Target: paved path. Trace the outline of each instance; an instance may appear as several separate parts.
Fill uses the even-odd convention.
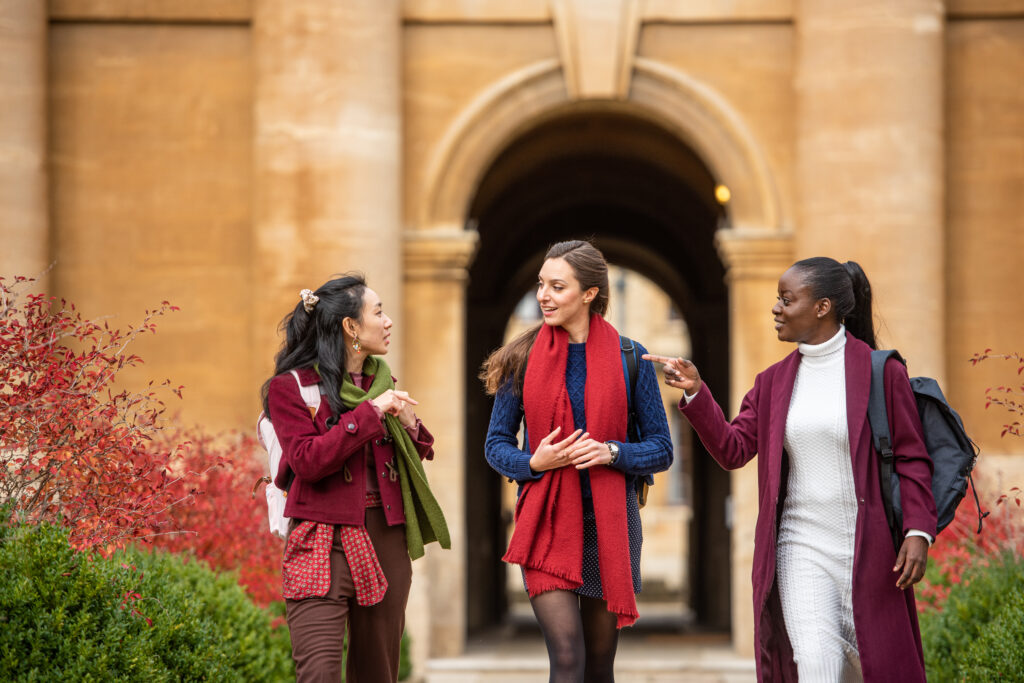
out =
[[[621,640],[616,661],[616,683],[751,683],[756,680],[753,660],[739,657],[734,652],[726,636],[713,635],[625,634]],[[481,640],[469,644],[466,654],[456,658],[431,660],[427,664],[423,683],[545,683],[548,679],[548,665],[543,643],[538,635],[529,634]]]

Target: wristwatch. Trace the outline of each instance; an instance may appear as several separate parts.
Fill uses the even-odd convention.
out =
[[[611,458],[608,465],[614,465],[619,457],[620,450],[618,444],[609,441],[605,443],[609,448],[611,454]]]

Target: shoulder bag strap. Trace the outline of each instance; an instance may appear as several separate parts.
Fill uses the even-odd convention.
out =
[[[894,545],[898,551],[903,536],[902,529],[897,529],[892,490],[892,476],[894,472],[891,428],[887,411],[884,378],[884,369],[888,359],[893,356],[901,362],[906,363],[896,350],[875,350],[870,353],[872,370],[868,410],[868,417],[872,432],[874,446],[880,457],[879,477],[882,497],[888,525],[892,534]]]

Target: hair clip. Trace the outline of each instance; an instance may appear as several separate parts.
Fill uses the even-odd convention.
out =
[[[302,299],[304,309],[307,313],[312,312],[319,300],[319,297],[314,294],[312,290],[308,289],[303,289],[299,292]]]

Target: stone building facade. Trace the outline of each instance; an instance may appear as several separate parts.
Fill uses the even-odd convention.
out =
[[[418,660],[459,654],[472,633],[501,617],[495,510],[499,484],[483,464],[481,446],[488,406],[473,376],[482,357],[497,344],[548,243],[592,234],[612,261],[647,275],[665,291],[688,323],[695,357],[720,399],[735,407],[758,371],[789,351],[774,338],[769,315],[778,276],[794,259],[819,254],[860,261],[873,281],[883,341],[904,351],[914,373],[939,376],[985,451],[981,467],[995,487],[1021,478],[1024,447],[999,437],[1002,416],[983,409],[985,387],[1005,382],[999,365],[971,368],[966,359],[983,348],[1024,351],[1024,80],[1024,0],[126,0],[0,0],[0,275],[44,273],[43,286],[95,315],[133,316],[165,298],[182,307],[140,351],[148,373],[187,385],[182,418],[214,428],[249,428],[278,340],[275,327],[303,287],[315,287],[334,272],[364,270],[397,324],[393,366],[439,440],[431,477],[450,519],[456,551],[432,551],[418,565],[409,618]],[[757,495],[754,468],[727,475],[704,462],[694,473],[694,541],[707,584],[703,619],[730,629],[738,653],[753,654],[749,575]],[[715,201],[717,186],[729,188],[729,202]]]

